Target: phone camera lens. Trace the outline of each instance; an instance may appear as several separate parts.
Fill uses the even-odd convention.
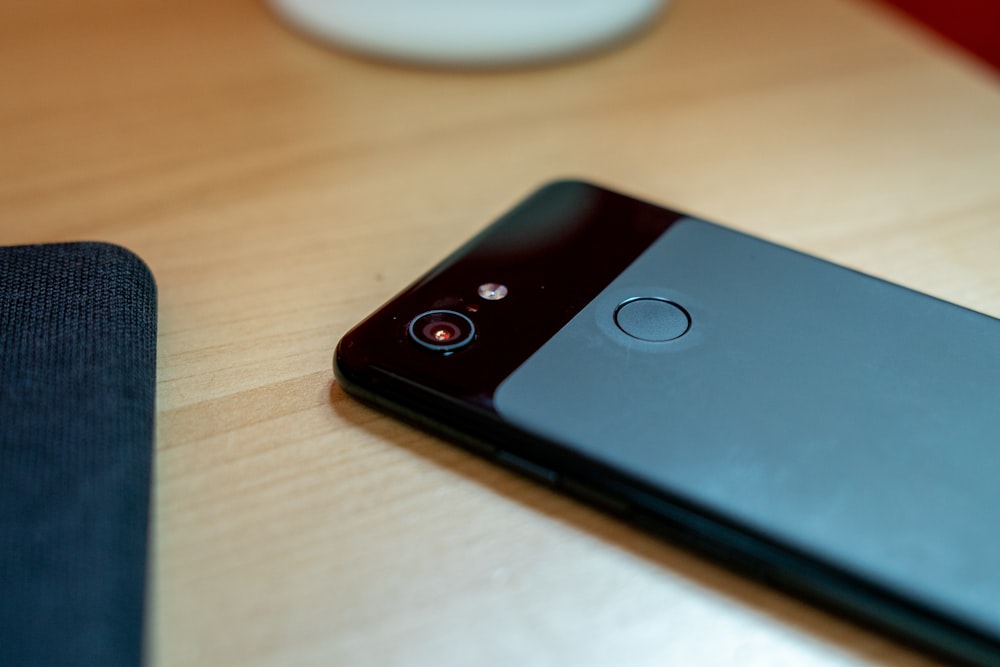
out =
[[[432,310],[419,315],[410,322],[408,329],[411,339],[423,347],[439,352],[450,352],[465,346],[471,342],[475,335],[475,328],[473,322],[466,316],[458,312],[447,310]]]

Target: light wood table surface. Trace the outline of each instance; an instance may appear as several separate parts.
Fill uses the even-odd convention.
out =
[[[532,188],[556,176],[581,176],[687,210],[999,317],[1000,302],[1000,81],[874,4],[847,0],[677,0],[657,24],[622,48],[557,66],[493,72],[429,71],[361,59],[304,41],[274,21],[263,4],[247,0],[0,0],[0,244],[96,239],[121,243],[145,257],[159,282],[160,310],[157,450],[150,634],[152,663],[159,666],[442,665],[924,665],[927,660],[880,637],[735,575],[353,402],[332,381],[330,358],[337,339],[352,325]]]

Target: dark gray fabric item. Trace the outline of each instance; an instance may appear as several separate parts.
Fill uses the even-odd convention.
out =
[[[125,666],[141,664],[155,387],[156,289],[151,273],[139,258],[121,247],[100,243],[75,243],[0,248],[0,666]]]

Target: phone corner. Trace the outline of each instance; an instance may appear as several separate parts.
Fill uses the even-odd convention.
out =
[[[347,334],[338,341],[335,347],[331,362],[333,374],[336,383],[345,388],[351,384],[351,372],[344,358],[344,354],[345,342]]]
[[[539,194],[552,192],[586,190],[606,190],[607,188],[598,184],[591,180],[584,177],[572,175],[564,175],[555,177],[544,181],[534,189],[535,194]]]

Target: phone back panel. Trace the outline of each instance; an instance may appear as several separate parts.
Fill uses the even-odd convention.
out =
[[[1000,538],[994,516],[1000,502],[1000,327],[995,319],[695,218],[677,221],[579,313],[500,385],[493,399],[496,410],[507,421],[561,443],[626,474],[662,488],[822,560],[946,612],[993,635],[1000,635]],[[632,297],[664,298],[685,308],[691,321],[688,333],[670,342],[648,342],[627,335],[615,325],[615,308]]]

